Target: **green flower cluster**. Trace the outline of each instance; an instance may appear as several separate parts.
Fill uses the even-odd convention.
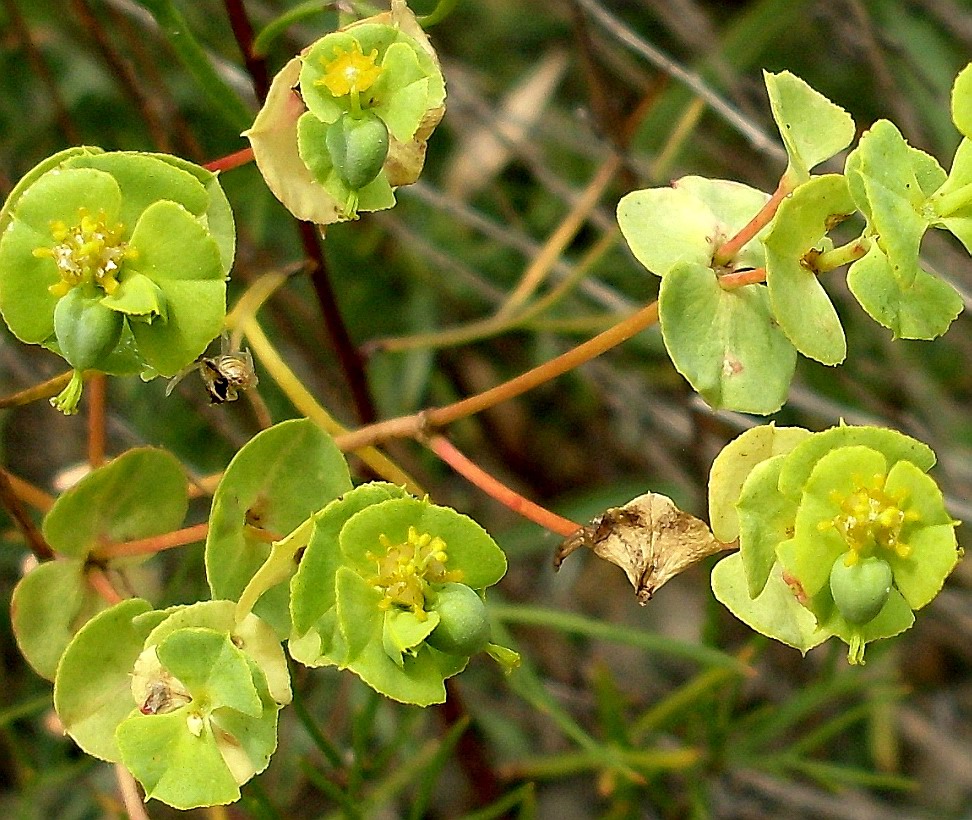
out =
[[[473,521],[455,511],[408,495],[403,489],[383,482],[362,485],[330,503],[316,516],[312,534],[291,585],[291,613],[293,629],[288,648],[293,657],[308,666],[334,665],[352,670],[374,689],[396,700],[423,705],[445,700],[444,679],[461,672],[471,655],[484,649],[504,664],[515,663],[508,651],[489,643],[490,630],[483,601],[484,589],[500,580],[506,570],[505,556],[489,535]]]
[[[0,312],[11,331],[23,342],[43,345],[58,353],[75,369],[70,383],[52,403],[66,414],[75,413],[82,389],[82,372],[91,368],[118,374],[172,375],[192,362],[221,331],[225,313],[225,283],[234,257],[235,237],[232,212],[214,174],[173,156],[132,152],[108,152],[86,147],[66,150],[37,166],[19,183],[0,212]]]
[[[283,651],[272,628],[252,614],[238,623],[235,618],[235,601],[210,601],[156,612],[142,599],[129,599],[103,612],[85,624],[68,646],[58,665],[54,695],[56,709],[65,729],[85,752],[104,760],[122,763],[143,786],[147,798],[155,798],[180,809],[234,802],[240,798],[239,786],[265,769],[276,746],[277,713],[291,698],[289,675]]]
[[[278,72],[264,106],[247,135],[253,147],[255,159],[271,190],[296,216],[323,224],[356,218],[358,212],[391,208],[395,202],[392,188],[416,181],[424,160],[425,142],[444,113],[445,85],[433,49],[405,4],[393,4],[393,11],[360,21],[320,39]]]
[[[767,426],[751,429],[728,445],[714,462],[710,482],[710,509],[715,536],[724,542],[739,538],[740,551],[716,566],[712,579],[714,593],[727,607],[754,629],[805,651],[834,634],[849,645],[849,662],[862,663],[866,643],[900,633],[913,625],[914,613],[935,598],[959,557],[954,530],[957,523],[947,514],[940,489],[927,473],[936,460],[928,446],[895,431],[871,427],[842,426],[814,434],[802,429]]]

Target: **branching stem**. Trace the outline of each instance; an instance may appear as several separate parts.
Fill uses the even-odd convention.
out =
[[[780,204],[792,189],[792,184],[783,176],[776,190],[760,211],[734,236],[722,245],[715,253],[713,259],[713,264],[717,266],[724,265],[730,262],[746,244],[752,239],[773,219]]]

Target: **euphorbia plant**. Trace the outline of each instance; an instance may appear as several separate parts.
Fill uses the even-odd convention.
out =
[[[14,625],[23,653],[40,674],[54,680],[55,705],[66,730],[87,753],[126,766],[150,796],[180,808],[227,803],[266,765],[276,746],[277,717],[292,696],[284,649],[302,665],[350,670],[371,688],[399,702],[425,706],[446,700],[446,682],[482,652],[511,669],[517,655],[494,643],[486,592],[504,577],[507,558],[479,524],[417,491],[386,457],[368,450],[368,429],[341,441],[384,479],[355,485],[340,447],[319,425],[342,432],[264,345],[263,353],[294,405],[315,418],[271,424],[239,450],[222,475],[204,526],[206,576],[212,600],[159,609],[146,555],[165,548],[153,539],[174,534],[179,544],[202,538],[202,529],[176,532],[187,510],[187,480],[177,459],[161,450],[137,449],[96,470],[57,500],[41,531],[57,558],[26,575],[14,594]],[[810,174],[850,145],[856,129],[848,114],[788,73],[765,75],[770,104],[789,158],[777,192],[770,194],[730,181],[685,177],[668,187],[628,193],[618,206],[618,224],[636,258],[662,279],[659,300],[599,338],[620,341],[658,319],[674,365],[711,406],[766,415],[784,404],[798,353],[835,366],[848,352],[840,318],[824,288],[822,275],[849,264],[848,285],[866,312],[897,336],[929,340],[945,332],[962,307],[954,288],[921,268],[918,254],[925,229],[942,227],[972,246],[972,68],[954,85],[953,118],[964,137],[948,173],[883,120],[866,131],[839,173]],[[929,471],[935,458],[927,446],[894,430],[842,426],[814,433],[797,428],[756,427],[728,445],[713,465],[709,488],[711,531],[658,494],[646,494],[581,528],[544,510],[530,514],[578,545],[622,563],[643,602],[692,560],[738,546],[711,574],[715,596],[754,629],[805,651],[834,635],[848,644],[851,663],[863,663],[865,644],[903,632],[940,590],[959,557],[954,522]],[[67,414],[77,409],[84,370],[168,377],[190,366],[221,331],[262,338],[252,316],[242,309],[224,325],[226,281],[234,254],[233,219],[215,174],[172,156],[78,148],[55,155],[24,177],[0,212],[0,312],[17,338],[57,351],[72,367],[71,381],[54,403]],[[411,11],[395,0],[390,11],[328,33],[282,67],[247,136],[267,185],[295,216],[324,226],[395,205],[393,188],[416,181],[427,139],[444,112],[445,86],[434,51]],[[406,431],[456,467],[433,433],[469,409],[460,403],[416,414]],[[861,234],[834,248],[833,230],[862,216]],[[520,511],[529,503],[479,476],[474,479]],[[259,281],[242,301],[259,302],[273,288]]]
[[[235,236],[231,211],[214,173],[172,156],[80,148],[64,151],[38,165],[18,185],[0,212],[0,311],[10,330],[23,342],[45,345],[61,355],[75,369],[70,383],[53,402],[68,415],[76,411],[82,388],[82,372],[91,368],[117,374],[174,375],[200,355],[223,328],[226,281],[234,256]]]

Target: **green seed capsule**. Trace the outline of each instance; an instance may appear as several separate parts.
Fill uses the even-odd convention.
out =
[[[429,645],[444,652],[460,655],[471,655],[484,648],[490,638],[490,629],[484,602],[476,592],[466,585],[458,583],[446,583],[441,588],[431,609],[439,615],[440,619],[439,623],[426,640]]]
[[[62,355],[78,371],[96,367],[117,346],[123,326],[123,316],[118,312],[105,307],[101,303],[102,291],[92,287],[79,286],[73,288],[57,302],[54,312],[54,322],[55,336]]]
[[[836,606],[847,622],[858,625],[866,623],[874,619],[882,609],[889,596],[893,578],[891,568],[885,560],[877,557],[865,558],[850,566],[845,565],[845,556],[841,556],[835,561],[830,574],[830,587]]]
[[[339,178],[353,191],[361,189],[378,176],[388,155],[389,140],[387,127],[381,119],[374,114],[366,111],[358,118],[346,112],[328,128],[326,135],[326,145]]]

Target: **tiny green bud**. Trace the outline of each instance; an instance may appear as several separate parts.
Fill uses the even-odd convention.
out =
[[[54,312],[54,330],[58,345],[64,358],[78,371],[95,367],[114,349],[119,340],[123,325],[123,315],[102,305],[103,293],[94,287],[81,285],[73,288],[57,302]]]
[[[450,582],[445,584],[438,590],[436,599],[431,609],[439,615],[439,623],[426,640],[429,645],[441,651],[459,655],[472,655],[485,647],[490,637],[490,628],[483,600],[472,588],[460,583]]]
[[[365,111],[358,118],[346,112],[328,128],[326,135],[326,145],[339,179],[353,191],[359,190],[374,180],[381,171],[389,150],[388,130],[384,122],[373,113]]]
[[[856,553],[850,552],[843,555],[834,562],[830,575],[830,587],[836,606],[847,622],[856,625],[864,624],[874,619],[884,606],[889,596],[892,582],[892,571],[888,562],[876,556],[861,559],[849,564],[845,561],[848,556],[857,557]]]

